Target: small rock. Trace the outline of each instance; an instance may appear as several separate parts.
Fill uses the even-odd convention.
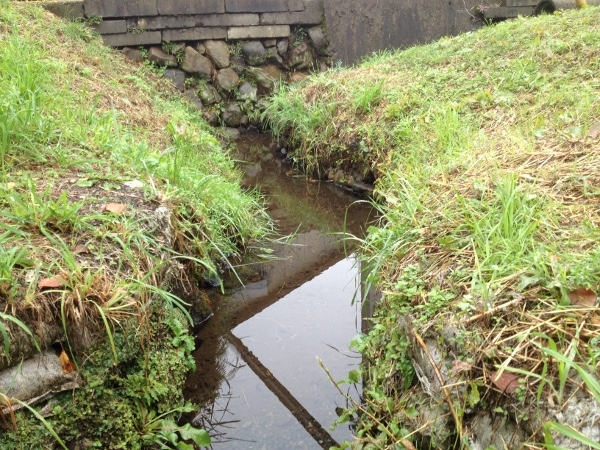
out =
[[[298,70],[310,69],[314,64],[312,55],[309,47],[304,41],[299,44],[290,51],[287,63],[290,68]]]
[[[236,128],[240,126],[243,114],[239,106],[235,103],[231,103],[226,106],[225,110],[221,113],[221,119],[225,125],[229,127]]]
[[[240,121],[240,125],[245,127],[249,125],[249,116],[244,114],[241,119]]]
[[[250,83],[246,81],[240,87],[237,95],[237,99],[241,101],[249,100],[253,103],[257,101],[258,95],[258,90],[255,86]]]
[[[144,185],[144,183],[139,180],[135,179],[135,180],[124,182],[123,184],[128,187],[132,189],[138,189],[143,187]]]
[[[204,119],[209,125],[214,127],[218,126],[219,122],[219,118],[216,112],[215,112],[211,110],[207,110],[209,111],[204,111],[203,116]]]
[[[217,69],[223,69],[229,67],[230,63],[230,58],[229,49],[225,41],[208,40],[204,44],[206,50],[206,54],[212,61]]]
[[[246,69],[246,73],[249,79],[255,80],[257,84],[259,94],[264,95],[270,95],[278,88],[283,75],[280,69],[273,65],[269,65],[264,67],[249,67]]]
[[[230,59],[230,66],[240,77],[243,73],[247,66],[245,63],[245,58],[241,55],[233,55]]]
[[[209,84],[205,84],[199,89],[198,89],[197,93],[199,97],[204,105],[212,105],[222,101],[222,98],[215,87]]]
[[[180,42],[176,43],[172,43],[171,50],[168,52],[173,55],[177,55],[179,53],[184,51],[186,46],[185,42]]]
[[[340,183],[344,178],[344,171],[340,169],[336,171],[333,177],[334,184],[335,183]]]
[[[168,54],[159,47],[151,47],[148,52],[148,60],[160,66],[173,67],[177,67],[178,65],[177,59],[172,55]]]
[[[191,102],[196,108],[201,109],[203,108],[203,104],[201,100],[194,89],[186,89],[184,92],[185,95]]]
[[[275,47],[277,44],[277,40],[275,39],[268,39],[263,41],[264,45],[266,48]]]
[[[201,43],[198,43],[195,48],[198,53],[202,55],[205,55],[206,51],[205,45]]]
[[[164,77],[170,80],[175,86],[179,91],[183,92],[185,88],[185,74],[182,70],[178,69],[166,69],[164,73]]]
[[[185,50],[183,62],[181,68],[186,72],[195,75],[208,80],[211,76],[213,71],[213,65],[211,61],[189,46]]]
[[[239,85],[240,79],[236,72],[230,68],[226,68],[218,71],[216,78],[215,83],[219,90],[223,92],[230,93]]]
[[[320,72],[325,72],[329,70],[330,68],[330,66],[326,63],[320,60],[319,62],[318,60],[318,68]]]
[[[245,43],[242,47],[242,52],[244,56],[246,63],[251,66],[260,66],[264,64],[266,60],[267,56],[266,49],[260,41],[252,41]]]
[[[271,48],[267,50],[267,54],[266,63],[274,65],[282,69],[284,68],[284,62],[281,56],[276,52],[274,48]]]
[[[223,130],[224,136],[228,139],[232,141],[235,141],[239,139],[241,134],[239,130],[236,128],[232,128],[228,127]]]
[[[308,30],[308,34],[313,44],[313,46],[317,54],[321,56],[325,56],[329,55],[329,42],[322,28],[320,27],[313,27]]]
[[[287,54],[289,46],[289,44],[288,40],[279,40],[277,44],[277,50],[280,56],[285,57],[286,53]]]
[[[124,47],[121,51],[124,56],[128,59],[134,62],[143,62],[144,59],[142,53],[139,49],[136,49],[128,47]]]

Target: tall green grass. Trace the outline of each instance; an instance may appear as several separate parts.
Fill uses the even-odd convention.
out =
[[[144,69],[131,66],[104,45],[85,25],[55,19],[41,8],[28,3],[0,0],[0,307],[0,334],[5,354],[9,353],[10,328],[21,327],[34,342],[36,320],[62,325],[68,349],[74,351],[72,329],[89,326],[88,332],[107,337],[101,362],[91,357],[78,362],[80,371],[94,387],[84,386],[72,396],[101,398],[96,406],[100,426],[115,429],[112,422],[99,417],[121,408],[127,418],[114,426],[124,435],[107,431],[93,445],[141,446],[140,442],[188,448],[180,439],[191,439],[203,446],[210,442],[205,432],[175,425],[175,414],[182,411],[181,388],[185,373],[194,365],[189,355],[194,346],[186,327],[147,322],[153,314],[172,316],[181,309],[183,320],[191,321],[186,303],[163,286],[167,261],[175,272],[186,269],[191,287],[204,275],[218,276],[217,262],[233,260],[253,245],[269,236],[272,226],[258,195],[240,188],[241,177],[226,151],[194,108]],[[37,434],[18,431],[4,434],[1,441],[10,448],[21,448],[23,440],[51,445],[53,437],[59,444],[80,437],[83,428],[62,414],[45,420],[32,410],[49,432],[21,417],[23,429],[39,429]],[[154,414],[155,420],[136,431],[137,413],[130,408],[138,389],[147,395],[143,400],[144,415]],[[99,206],[115,198],[131,203],[123,214],[104,214]],[[132,389],[115,390],[135,361],[141,374]],[[64,287],[42,291],[37,286],[42,277],[59,277]],[[140,180],[144,186],[134,195],[123,195],[125,181]],[[173,213],[162,220],[152,213],[161,204]],[[150,369],[147,351],[151,347],[157,356]],[[87,256],[77,254],[77,246],[86,248]],[[153,336],[160,342],[146,342],[146,336]],[[99,436],[103,430],[84,431]],[[70,408],[67,400],[60,407]],[[172,333],[178,338],[170,343]]]
[[[397,348],[398,315],[409,315],[412,327],[423,336],[434,339],[454,358],[474,363],[484,374],[494,358],[485,351],[505,327],[533,339],[525,325],[536,314],[547,317],[572,305],[569,293],[580,287],[597,292],[600,285],[596,175],[600,167],[597,139],[585,136],[600,119],[600,8],[590,8],[535,18],[521,18],[420,47],[372,55],[356,67],[316,75],[301,86],[279,91],[264,114],[277,133],[284,134],[297,146],[295,157],[313,171],[319,165],[374,172],[381,221],[362,242],[362,261],[369,287],[377,286],[384,292],[374,319],[376,329],[361,341],[361,349],[371,364],[363,369],[363,379],[376,380],[367,388],[366,405],[375,418],[362,416],[359,434],[370,445],[392,448],[396,441],[379,435],[378,422],[393,423],[412,406],[414,389],[400,392],[386,380],[406,375],[411,356],[422,349]],[[549,381],[558,371],[559,384],[570,384],[564,360],[555,372],[549,364],[533,364],[546,356],[526,338],[511,342],[499,364],[527,367]],[[538,323],[536,330],[554,338],[559,353],[564,352],[569,330]],[[592,352],[596,371],[598,358],[592,345],[581,341],[575,359]],[[460,329],[469,316],[475,318],[453,337],[447,338],[448,322]],[[455,404],[470,404],[463,391],[454,385]],[[475,384],[485,381],[473,372],[462,379]],[[595,328],[585,321],[588,336]],[[432,444],[449,449],[448,442]],[[556,431],[575,433],[553,425]],[[386,376],[369,378],[375,372]],[[407,428],[412,421],[401,421]]]

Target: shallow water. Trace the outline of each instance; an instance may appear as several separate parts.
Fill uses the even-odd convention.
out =
[[[356,203],[357,198],[330,184],[310,181],[296,175],[291,166],[270,147],[269,135],[249,135],[239,144],[240,158],[249,161],[245,182],[267,196],[270,211],[283,233],[297,232],[289,242],[272,244],[274,260],[246,265],[237,272],[243,275],[245,287],[231,289],[225,297],[214,291],[210,297],[216,314],[198,334],[201,343],[195,353],[197,371],[188,378],[185,397],[205,406],[189,420],[208,429],[213,439],[213,448],[236,449],[328,448],[332,445],[352,438],[351,430],[345,424],[332,431],[328,428],[337,418],[336,407],[345,407],[347,400],[330,380],[325,367],[336,382],[344,377],[360,363],[359,356],[348,350],[348,344],[361,328],[359,268],[354,258],[345,254],[339,243],[340,236],[333,233],[347,229],[358,236],[371,211],[367,203]],[[356,400],[360,393],[355,390],[345,393]]]

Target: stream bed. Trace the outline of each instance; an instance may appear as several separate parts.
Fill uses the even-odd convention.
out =
[[[272,258],[268,261],[246,262],[236,269],[244,285],[229,277],[225,296],[217,289],[209,293],[214,315],[198,333],[195,357],[198,370],[187,379],[185,397],[202,406],[198,412],[187,417],[189,421],[210,431],[214,449],[327,449],[336,444],[353,438],[348,424],[329,430],[337,418],[336,408],[345,407],[350,398],[358,401],[360,393],[356,387],[341,393],[331,380],[339,381],[360,364],[360,355],[348,350],[349,341],[361,331],[360,268],[349,248],[343,248],[339,241],[345,231],[360,237],[372,211],[368,203],[330,183],[312,181],[295,173],[284,152],[273,144],[269,134],[247,134],[238,141],[237,149],[240,166],[245,172],[244,184],[257,189],[267,198],[269,211],[282,236],[292,235],[289,239],[269,244]]]

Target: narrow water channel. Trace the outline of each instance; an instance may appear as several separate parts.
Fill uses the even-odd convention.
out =
[[[228,280],[226,296],[215,290],[210,296],[215,314],[200,331],[197,337],[198,347],[194,354],[198,370],[187,379],[185,397],[203,406],[187,419],[195,425],[205,427],[211,435],[214,449],[327,449],[331,446],[352,438],[351,430],[345,425],[329,430],[337,418],[336,408],[345,407],[348,400],[330,380],[327,371],[335,381],[342,379],[360,363],[360,356],[348,350],[348,345],[361,328],[360,278],[358,262],[339,242],[344,230],[360,237],[372,211],[367,203],[329,183],[314,182],[296,174],[282,151],[273,145],[268,134],[249,134],[238,142],[238,156],[248,187],[256,187],[267,199],[270,213],[283,236],[292,234],[293,238],[270,245],[272,259],[266,262],[247,263],[236,269],[245,285]],[[357,401],[360,393],[355,389],[343,393]]]

